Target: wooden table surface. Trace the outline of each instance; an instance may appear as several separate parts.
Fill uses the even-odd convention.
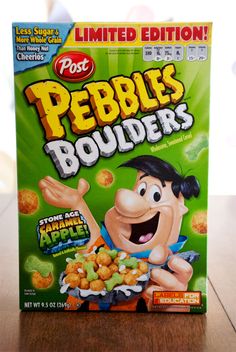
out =
[[[6,203],[0,210],[0,237],[1,241],[0,290],[0,351],[25,351],[92,351],[166,351],[215,351],[227,352],[236,351],[236,229],[236,196],[216,196],[210,197],[209,206],[209,244],[208,249],[209,279],[209,309],[206,315],[146,313],[86,313],[66,312],[19,312],[18,301],[17,231],[16,208],[16,197],[1,196],[0,200],[1,204]]]

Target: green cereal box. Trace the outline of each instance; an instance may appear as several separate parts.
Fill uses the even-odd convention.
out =
[[[13,32],[18,174],[19,228],[20,306],[21,310],[43,310],[181,312],[206,313],[207,289],[207,269],[206,265],[209,102],[211,41],[211,23],[13,23]]]

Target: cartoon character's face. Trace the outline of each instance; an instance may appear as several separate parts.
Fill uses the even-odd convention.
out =
[[[172,244],[177,242],[181,225],[183,215],[188,211],[184,204],[184,199],[181,193],[177,199],[171,189],[171,182],[165,181],[165,186],[163,186],[160,180],[154,177],[147,175],[143,172],[139,170],[133,190],[123,189],[119,189],[115,196],[115,206],[106,212],[105,219],[105,224],[108,231],[115,246],[128,252],[133,253],[152,249],[158,244]]]

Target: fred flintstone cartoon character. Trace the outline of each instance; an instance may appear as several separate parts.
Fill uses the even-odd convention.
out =
[[[113,207],[106,212],[102,230],[94,218],[84,198],[90,187],[85,179],[79,179],[77,190],[68,187],[48,176],[41,180],[39,184],[44,200],[55,207],[69,208],[80,211],[86,219],[91,233],[91,238],[88,244],[88,248],[105,244],[111,248],[117,248],[132,254],[140,258],[147,258],[148,262],[154,264],[162,264],[170,256],[168,265],[172,272],[158,268],[152,269],[150,284],[143,294],[148,307],[154,291],[186,291],[193,272],[192,266],[185,260],[175,255],[183,246],[188,237],[179,235],[183,216],[188,210],[184,203],[184,199],[188,199],[193,196],[198,197],[200,189],[197,179],[193,176],[184,177],[180,175],[174,167],[167,162],[153,156],[137,156],[119,166],[137,169],[137,177],[133,189],[118,189],[116,193]]]

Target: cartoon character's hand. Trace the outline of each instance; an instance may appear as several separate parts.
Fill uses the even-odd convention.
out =
[[[88,191],[90,187],[87,181],[81,178],[78,183],[77,189],[74,189],[67,186],[47,175],[44,179],[40,180],[39,184],[39,188],[41,189],[44,200],[50,204],[57,207],[66,208],[70,208],[75,209],[78,204],[79,204],[83,197]]]
[[[172,273],[163,269],[157,268],[153,268],[151,272],[151,280],[156,284],[150,286],[146,289],[145,294],[149,299],[152,299],[153,291],[183,291],[187,290],[189,280],[191,279],[193,272],[192,266],[188,262],[181,258],[175,255],[172,255],[172,253],[167,246],[163,245],[159,245],[154,248],[150,254],[148,261],[153,264],[163,264],[167,259],[170,256],[168,263],[168,267],[174,272]]]

